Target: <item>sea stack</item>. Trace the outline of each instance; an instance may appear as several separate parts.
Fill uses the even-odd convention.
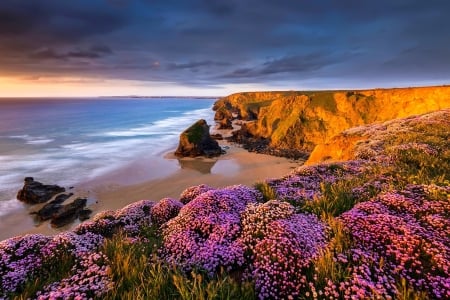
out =
[[[219,156],[223,152],[217,141],[214,140],[210,135],[209,130],[209,126],[204,119],[200,119],[184,131],[181,133],[178,147],[176,151],[175,150],[175,155],[179,157],[190,157],[203,156],[210,157]]]

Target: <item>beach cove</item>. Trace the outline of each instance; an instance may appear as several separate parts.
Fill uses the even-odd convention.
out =
[[[103,162],[101,157],[95,157],[95,163],[108,171],[95,174],[96,169],[92,169],[92,175],[84,177],[77,182],[71,181],[66,182],[64,175],[57,179],[59,174],[70,174],[70,168],[54,170],[54,175],[47,171],[43,177],[33,173],[25,173],[17,175],[13,193],[21,187],[21,178],[28,176],[34,176],[36,180],[49,184],[57,184],[63,186],[74,195],[67,203],[77,197],[84,197],[88,198],[87,207],[93,211],[91,217],[101,211],[118,209],[138,200],[148,199],[156,202],[165,197],[178,198],[181,192],[189,187],[203,183],[215,187],[222,187],[238,184],[252,185],[267,178],[274,178],[283,176],[302,163],[284,158],[248,152],[236,144],[220,141],[221,146],[226,149],[226,154],[216,158],[178,158],[173,155],[177,145],[179,134],[192,122],[199,118],[205,118],[212,126],[212,132],[220,133],[226,136],[230,134],[231,130],[214,130],[213,111],[209,108],[185,113],[180,116],[182,128],[177,129],[175,125],[166,120],[166,128],[170,128],[171,136],[165,137],[165,142],[152,147],[153,140],[149,140],[150,152],[135,151],[134,157],[131,152],[125,157],[117,160],[121,163],[114,167],[112,158],[120,157],[120,154],[114,154],[113,147],[117,145],[126,151],[133,148],[127,145],[127,140],[121,141],[116,141],[107,148],[112,157],[105,155]],[[52,235],[72,228],[79,224],[78,220],[60,228],[53,228],[48,221],[40,222],[30,213],[39,210],[44,204],[26,205],[15,199],[2,202],[2,203],[15,206],[8,212],[8,206],[3,211],[0,222],[0,240],[27,233],[40,233]],[[139,128],[115,133],[123,136],[144,135],[152,131],[151,125],[146,128]],[[34,142],[29,135],[26,141],[28,145],[41,147],[47,145],[42,141]],[[160,121],[153,130],[161,130],[165,133],[164,121]],[[131,142],[136,142],[138,147],[145,144],[146,135],[138,141],[133,138]],[[72,172],[79,172],[80,166],[76,166]],[[78,150],[78,155],[84,151],[81,146]],[[50,144],[54,141],[44,141]],[[86,148],[88,152],[93,150]],[[172,116],[173,121],[176,117]]]

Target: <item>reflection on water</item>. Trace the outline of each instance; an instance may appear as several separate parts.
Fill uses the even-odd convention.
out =
[[[180,158],[182,159],[178,159],[179,164],[182,169],[191,169],[199,172],[203,174],[210,174],[213,167],[216,164],[217,160],[215,159],[206,159],[200,158],[196,159],[188,158]]]

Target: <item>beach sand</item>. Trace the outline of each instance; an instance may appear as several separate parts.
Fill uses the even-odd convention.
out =
[[[241,184],[250,186],[265,179],[282,177],[303,163],[302,161],[294,161],[284,158],[254,153],[250,153],[238,146],[221,141],[221,146],[227,148],[227,153],[217,158],[188,158],[178,159],[172,154],[174,150],[162,152],[158,157],[143,157],[107,175],[84,182],[73,189],[75,196],[88,196],[88,206],[93,212],[92,216],[101,211],[118,209],[138,200],[146,199],[157,201],[165,197],[179,198],[180,193],[188,187],[201,184],[205,184],[215,187],[222,187],[230,185]],[[0,230],[0,240],[20,234],[31,233],[41,233],[50,235],[73,228],[78,225],[78,221],[66,226],[56,229],[52,228],[47,221],[39,224],[28,213],[37,210],[38,206],[28,207],[24,205],[25,209],[20,213],[4,217],[1,223],[5,224]]]

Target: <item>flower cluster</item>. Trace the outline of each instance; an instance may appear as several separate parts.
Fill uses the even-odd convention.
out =
[[[296,214],[286,219],[275,220],[268,224],[266,233],[262,239],[258,242],[254,248],[254,259],[252,276],[255,281],[256,288],[260,299],[280,299],[297,298],[305,292],[311,290],[305,274],[307,269],[311,266],[312,261],[326,244],[326,230],[325,225],[314,216],[306,214]]]
[[[450,203],[447,197],[430,199],[426,187],[411,185],[403,191],[385,193],[370,201],[358,204],[351,210],[343,214],[341,218],[354,243],[347,259],[353,261],[350,271],[351,275],[347,282],[342,282],[339,288],[340,292],[349,297],[362,299],[375,295],[379,295],[384,298],[395,297],[398,293],[395,282],[402,278],[406,279],[409,285],[416,290],[425,291],[433,298],[440,299],[448,299],[450,295],[450,223],[449,219],[450,211]]]
[[[211,275],[221,266],[229,270],[233,267],[242,265],[244,261],[243,247],[237,239],[241,231],[240,220],[240,214],[248,204],[254,203],[258,200],[262,199],[262,195],[254,189],[239,185],[216,190],[211,190],[201,194],[182,208],[177,216],[166,223],[163,229],[163,241],[162,256],[170,263],[174,263],[186,271],[195,268],[201,268]]]
[[[295,209],[291,204],[277,200],[271,200],[263,204],[257,203],[250,203],[241,215],[242,233],[240,238],[245,246],[247,252],[252,260],[254,251],[254,246],[265,237],[268,235],[269,225],[272,221],[289,218],[295,213]]]
[[[295,209],[290,203],[273,200],[264,203],[258,203],[262,196],[255,190],[241,186],[236,186],[223,189],[211,190],[201,194],[182,208],[177,216],[166,223],[163,227],[163,237],[164,241],[161,254],[165,260],[187,270],[198,268],[213,276],[220,266],[229,271],[243,270],[247,278],[254,279],[260,299],[298,297],[303,289],[312,290],[306,283],[306,276],[301,274],[310,266],[312,260],[325,245],[326,235],[325,225],[312,215],[306,214],[295,214]]]
[[[128,235],[133,236],[138,235],[141,227],[144,226],[148,226],[152,224],[151,209],[155,203],[149,200],[140,200],[142,201],[135,202],[123,208],[116,211],[108,211],[102,212],[94,216],[93,220],[82,223],[74,229],[74,232],[80,234],[88,232],[99,234],[106,237],[110,237],[120,229]]]
[[[183,206],[183,203],[175,199],[169,198],[163,198],[156,204],[152,207],[150,213],[151,215],[151,219],[154,224],[160,225],[164,223],[177,216],[180,210]]]
[[[41,300],[50,299],[87,299],[95,297],[101,297],[107,293],[113,286],[110,274],[110,268],[108,265],[108,259],[103,253],[87,252],[82,256],[80,256],[72,270],[73,275],[60,281],[52,283],[44,288],[44,290],[37,293],[37,299]]]
[[[102,236],[89,232],[82,235],[78,235],[73,232],[65,232],[52,237],[37,235],[26,235],[22,237],[16,237],[1,242],[0,247],[1,258],[0,265],[1,283],[0,296],[18,290],[26,281],[34,278],[40,275],[47,267],[51,267],[65,256],[70,255],[77,261],[82,261],[86,259],[86,255],[93,253],[102,245],[104,239]],[[86,289],[91,288],[87,285]]]
[[[0,298],[4,296],[8,293],[13,292],[19,288],[29,279],[37,275],[43,264],[43,257],[41,249],[48,243],[51,241],[51,237],[38,234],[30,234],[20,237],[14,237],[0,242]]]
[[[201,194],[213,189],[213,188],[205,184],[200,184],[202,185],[194,186],[190,187],[183,191],[180,196],[180,200],[183,204],[187,204]]]
[[[340,179],[342,179],[362,173],[362,167],[360,161],[349,161],[351,162],[340,163],[324,164],[312,166],[302,166],[295,170],[290,174],[280,179],[276,179],[268,180],[267,182],[276,192],[278,199],[287,201],[297,206],[313,199],[321,194],[321,183],[332,183]]]

